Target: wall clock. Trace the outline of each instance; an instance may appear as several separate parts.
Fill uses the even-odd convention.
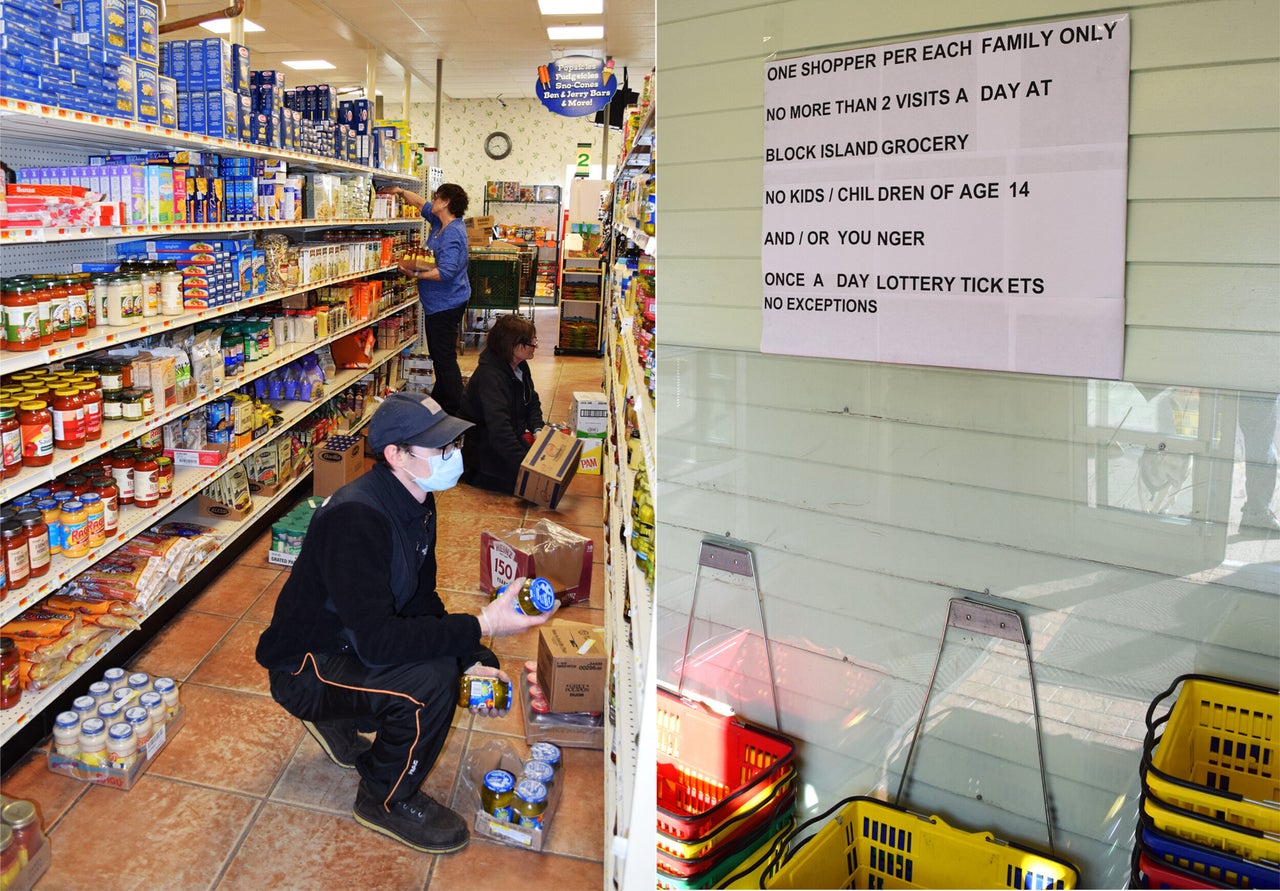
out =
[[[505,158],[510,154],[512,147],[511,139],[505,132],[495,131],[486,137],[484,145],[486,154],[493,160],[500,160]]]

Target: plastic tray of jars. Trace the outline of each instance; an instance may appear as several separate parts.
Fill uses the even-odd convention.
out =
[[[185,722],[185,709],[178,697],[178,685],[168,678],[155,678],[156,687],[116,687],[105,677],[89,686],[90,693],[73,700],[72,709],[56,715],[53,738],[48,748],[48,766],[50,771],[89,783],[125,790],[131,789]],[[139,681],[146,676],[136,672],[128,678]],[[105,694],[98,688],[104,684],[113,688]]]
[[[558,747],[546,743],[531,745],[528,757],[522,758],[512,745],[505,741],[491,741],[467,754],[464,780],[475,812],[474,829],[479,836],[527,850],[541,851],[553,824],[565,778]]]

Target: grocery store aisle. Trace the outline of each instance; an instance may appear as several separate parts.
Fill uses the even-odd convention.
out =
[[[52,844],[53,862],[36,889],[325,889],[357,884],[382,891],[498,888],[597,889],[603,885],[604,811],[604,756],[599,750],[563,749],[565,792],[544,852],[534,853],[476,838],[459,854],[424,855],[358,826],[351,816],[358,774],[334,766],[303,728],[270,699],[266,675],[252,656],[287,571],[268,564],[269,533],[258,538],[128,666],[180,680],[187,721],[135,787],[127,792],[85,784],[47,771],[43,755],[34,753],[6,771],[4,794],[36,800]],[[478,590],[480,531],[519,528],[544,516],[594,539],[596,561],[590,603],[563,611],[564,618],[603,623],[603,536],[601,476],[576,477],[558,511],[546,511],[515,498],[461,487],[440,496],[439,587],[450,608],[476,612],[486,599]],[[537,310],[540,346],[532,367],[548,420],[568,422],[573,391],[601,388],[601,359],[555,356],[556,310]],[[460,768],[467,750],[504,735],[518,752],[526,752],[522,715],[515,709],[503,719],[478,719],[459,709],[443,756],[423,786],[426,792],[466,814]],[[493,642],[504,667],[513,678],[536,652],[536,632]],[[464,373],[474,366],[479,350],[473,346],[461,357]]]

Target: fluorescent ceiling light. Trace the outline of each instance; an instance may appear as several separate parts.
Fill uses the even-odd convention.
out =
[[[316,70],[335,69],[334,65],[324,60],[298,60],[294,61],[284,61],[281,63],[296,70]]]
[[[229,34],[231,30],[231,20],[226,18],[219,18],[211,21],[202,23],[200,27],[213,33],[220,34]],[[260,32],[265,31],[263,27],[247,19],[242,19],[244,32]]]
[[[566,15],[589,14],[601,14],[603,10],[603,0],[537,0],[542,15]]]
[[[602,39],[604,35],[604,27],[600,25],[590,25],[586,26],[551,26],[546,29],[550,40],[595,40]]]

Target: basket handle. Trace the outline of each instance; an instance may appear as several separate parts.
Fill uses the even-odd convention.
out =
[[[1155,712],[1160,703],[1171,696],[1180,685],[1188,681],[1202,681],[1220,684],[1226,684],[1244,689],[1273,695],[1277,694],[1277,688],[1238,680],[1209,675],[1192,673],[1177,676],[1167,689],[1152,699],[1146,714],[1146,725],[1148,729],[1148,737],[1154,731],[1156,724],[1167,720],[1172,710],[1172,703],[1161,719],[1155,719]]]
[[[774,729],[781,731],[780,710],[771,641],[765,623],[762,594],[755,571],[752,551],[739,545],[705,538],[701,543],[695,576],[693,595],[683,643],[677,687],[677,695],[684,697],[684,674],[689,652],[689,643],[696,611],[701,571],[704,566],[752,579],[755,592],[757,612],[764,643],[772,697],[775,722]]]
[[[1040,714],[1033,670],[1033,661],[1028,639],[1021,617],[1016,611],[964,598],[952,598],[949,602],[947,618],[918,719],[911,740],[894,802],[898,806],[910,770],[913,753],[923,725],[949,629],[954,627],[961,630],[1022,644],[1028,671],[1047,834],[1050,853],[1055,854],[1053,825],[1042,738]]]

